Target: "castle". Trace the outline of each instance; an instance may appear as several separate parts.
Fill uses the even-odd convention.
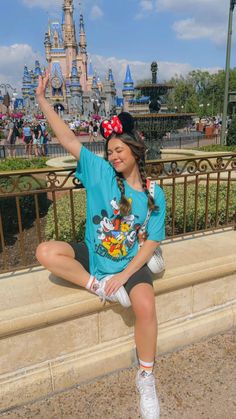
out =
[[[72,116],[81,116],[87,117],[98,113],[102,116],[108,116],[116,111],[116,89],[113,74],[111,68],[109,69],[105,80],[102,83],[93,69],[92,63],[88,61],[87,46],[83,14],[80,15],[79,34],[79,42],[77,42],[76,28],[74,21],[74,9],[73,0],[64,0],[62,8],[63,10],[61,23],[57,21],[50,22],[46,33],[44,42],[46,59],[51,78],[46,94],[47,98],[57,112],[64,114],[69,114]],[[35,103],[35,93],[38,75],[42,73],[39,61],[36,61],[34,70],[29,70],[27,66],[24,67],[22,91],[25,110],[33,114],[37,108],[37,103]]]

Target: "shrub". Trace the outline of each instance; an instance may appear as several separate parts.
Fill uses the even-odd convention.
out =
[[[197,148],[197,150],[209,152],[236,152],[236,144],[235,146],[231,145],[232,146],[220,145],[207,145],[209,146],[204,146]]]
[[[72,217],[69,196],[64,196],[57,200],[56,205],[57,214],[58,220],[58,240],[69,241],[73,240],[73,236],[72,223],[71,221]],[[86,195],[85,190],[78,190],[73,194],[74,204],[74,212],[75,234],[75,240],[80,241],[84,240],[85,227],[86,217]],[[46,221],[45,236],[47,240],[52,239],[56,239],[56,234],[55,227],[53,206],[51,206],[48,212]]]
[[[46,163],[47,159],[48,158],[42,157],[38,158],[28,159],[20,158],[6,159],[2,161],[0,161],[0,172],[8,171],[34,169],[38,169],[47,167]]]
[[[221,183],[219,188],[218,211],[218,221],[216,218],[216,208],[217,186],[215,183],[211,183],[209,187],[208,206],[208,212],[207,225],[205,225],[206,203],[206,186],[202,184],[198,186],[198,196],[197,225],[197,230],[215,227],[216,220],[220,226],[226,223],[227,186],[227,185]],[[183,185],[176,185],[175,212],[175,221],[174,234],[182,234],[184,225],[184,198]],[[187,190],[186,211],[186,232],[194,231],[195,217],[195,184],[188,184]],[[168,236],[172,235],[172,230],[171,228],[173,219],[172,210],[172,188],[167,186],[165,189],[165,193],[167,202],[167,211],[166,220],[167,234]],[[236,185],[231,185],[229,208],[229,215],[228,222],[233,222],[236,206]]]

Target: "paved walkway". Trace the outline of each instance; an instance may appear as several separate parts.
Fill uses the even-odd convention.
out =
[[[162,356],[158,359],[155,369],[161,407],[161,419],[236,419],[236,330],[188,347],[180,351]],[[0,417],[6,419],[42,419],[139,419],[138,398],[134,383],[136,368],[131,368],[110,375],[89,383],[23,406],[1,414]]]

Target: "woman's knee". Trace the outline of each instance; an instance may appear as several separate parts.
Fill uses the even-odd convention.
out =
[[[136,319],[140,319],[139,320],[144,322],[149,321],[151,321],[156,318],[156,312],[154,294],[153,296],[150,292],[145,295],[145,293],[141,293],[140,295],[136,293],[136,295],[131,296],[132,305],[133,309]]]
[[[52,254],[52,251],[54,254],[53,247],[54,247],[52,243],[53,242],[43,242],[39,244],[36,250],[36,257],[39,262],[43,265],[51,258]]]
[[[62,255],[70,257],[74,257],[74,252],[72,248],[69,244],[62,242],[54,241],[50,241],[48,242],[44,242],[40,243],[36,250],[36,257],[39,262],[44,266],[46,266],[52,262],[53,263],[54,262],[56,257],[60,255],[61,256]]]
[[[147,300],[145,300],[140,304],[141,305],[134,310],[134,311],[136,319],[138,319],[144,322],[149,322],[156,318],[155,304]]]

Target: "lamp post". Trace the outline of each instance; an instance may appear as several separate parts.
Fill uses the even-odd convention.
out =
[[[223,114],[222,119],[221,136],[221,140],[220,138],[221,145],[225,145],[226,143],[227,116],[228,104],[229,83],[230,63],[231,54],[232,32],[232,28],[233,16],[234,8],[236,4],[236,0],[230,0],[229,17],[228,28],[227,49],[226,58],[225,77],[224,98]]]

